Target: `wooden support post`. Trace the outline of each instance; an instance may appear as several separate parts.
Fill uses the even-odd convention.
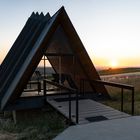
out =
[[[15,109],[13,112],[12,110],[12,113],[14,124],[18,123],[17,122],[16,113]]]
[[[3,116],[6,117],[6,111],[4,111]]]

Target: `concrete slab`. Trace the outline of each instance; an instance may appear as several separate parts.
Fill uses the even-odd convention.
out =
[[[55,138],[53,139],[56,140],[140,140],[140,116],[134,116],[136,117],[131,117],[118,119],[105,121],[98,122],[86,124],[80,125],[72,126],[68,128],[63,132]]]

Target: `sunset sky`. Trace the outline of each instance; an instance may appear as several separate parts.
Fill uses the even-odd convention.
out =
[[[22,29],[26,21],[33,11],[38,12],[44,12],[45,15],[49,11],[52,16],[63,4],[75,28],[81,39],[93,62],[95,66],[102,66],[115,67],[140,66],[140,0],[0,0],[0,64],[16,39],[18,35]]]

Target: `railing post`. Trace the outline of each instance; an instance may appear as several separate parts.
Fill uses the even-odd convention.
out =
[[[69,92],[69,124],[71,124],[71,92]]]
[[[134,87],[132,90],[132,112],[131,112],[133,116],[134,114]]]
[[[82,92],[84,96],[85,88],[84,90],[85,86],[84,88],[85,83],[83,78],[82,83]]]
[[[38,83],[38,95],[39,93],[40,91],[41,93],[41,84],[39,80]]]
[[[47,97],[46,94],[47,96],[46,91],[46,80],[43,80],[43,92],[45,100],[46,101],[47,101]]]
[[[80,79],[80,93],[82,93],[82,79]]]
[[[78,125],[79,121],[79,93],[77,89],[76,94],[76,122]]]
[[[29,81],[30,88],[31,90],[32,86],[31,81],[30,83]]]
[[[121,88],[121,110],[123,113],[123,88]]]
[[[91,80],[91,81],[96,83],[99,84],[108,85],[109,86],[121,88],[121,109],[122,113],[124,109],[123,103],[124,105],[124,97],[123,93],[124,91],[123,90],[125,89],[132,90],[132,97],[131,102],[132,100],[131,105],[131,114],[134,115],[135,111],[135,102],[134,104],[135,100],[134,93],[135,95],[134,90],[134,86],[124,84],[120,84],[112,82],[108,82],[99,80]]]

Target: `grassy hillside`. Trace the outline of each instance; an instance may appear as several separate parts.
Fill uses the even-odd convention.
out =
[[[104,70],[100,70],[98,71],[100,75],[109,75],[116,74],[129,73],[136,72],[140,72],[140,68],[120,68],[112,69],[111,68]]]

